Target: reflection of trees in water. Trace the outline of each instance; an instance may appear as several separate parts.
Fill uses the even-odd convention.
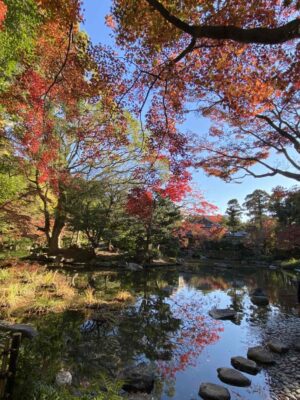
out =
[[[150,360],[156,360],[162,358],[170,359],[172,352],[172,344],[169,339],[169,335],[179,329],[180,325],[180,320],[174,317],[170,306],[164,301],[164,297],[157,295],[145,295],[142,299],[137,307],[133,307],[127,311],[124,319],[119,326],[120,341],[122,352],[122,358],[126,361],[140,358],[145,356]]]
[[[169,383],[171,391],[175,374],[193,365],[204,348],[218,340],[222,325],[206,317],[207,306],[205,302],[208,298],[199,292],[193,297],[187,296],[179,290],[179,273],[169,272],[162,269],[145,273],[93,274],[95,289],[110,294],[117,290],[127,290],[139,298],[136,305],[117,313],[115,327],[97,334],[82,336],[79,331],[80,324],[91,316],[87,314],[69,312],[37,318],[37,323],[40,334],[37,341],[27,342],[24,347],[25,355],[20,357],[20,365],[18,381],[26,390],[22,394],[22,400],[31,399],[32,386],[39,381],[52,382],[56,372],[65,364],[70,367],[79,383],[82,376],[92,379],[99,373],[100,368],[112,367],[116,369],[128,363],[135,362],[145,358],[158,362],[164,381]],[[246,309],[247,304],[244,300],[247,293],[259,286],[266,290],[272,304],[279,305],[281,310],[289,310],[296,302],[296,288],[295,275],[287,271],[251,270],[245,271],[234,270],[228,271],[219,271],[208,269],[203,271],[198,275],[184,275],[182,281],[185,285],[196,288],[208,293],[217,290],[221,290],[229,295],[236,310],[247,312],[253,329],[252,336],[263,335],[267,325],[272,320],[276,322],[277,317],[266,308],[258,308],[254,306]],[[89,280],[85,278],[83,284]]]
[[[268,278],[267,287],[268,293],[271,303],[277,306],[280,306],[282,310],[287,311],[296,306],[297,302],[297,287],[296,274],[292,272],[283,270],[273,271],[268,274]]]
[[[195,366],[197,359],[200,354],[207,346],[216,342],[219,338],[219,333],[223,331],[223,326],[220,322],[213,320],[206,316],[206,312],[207,306],[204,299],[200,296],[194,296],[188,299],[178,293],[170,299],[172,306],[173,315],[181,321],[180,328],[170,339],[173,350],[171,360],[160,360],[159,365],[162,375],[168,379],[172,379],[177,372],[185,370],[188,366]]]
[[[169,276],[165,273],[158,277],[149,275],[148,279],[138,283],[141,298],[137,305],[126,311],[126,316],[119,327],[120,340],[124,360],[146,356],[149,360],[158,360],[160,371],[164,377],[170,379],[179,371],[195,364],[197,358],[204,348],[219,339],[219,334],[223,329],[221,323],[211,320],[204,311],[207,307],[206,299],[200,294],[194,298],[186,298],[178,292],[172,295],[172,291],[167,290],[176,278],[178,283],[178,274]]]
[[[50,314],[36,319],[34,322],[38,330],[39,334],[33,341],[25,340],[22,344],[18,361],[18,370],[15,391],[15,399],[32,400],[34,391],[37,384],[52,384],[56,373],[60,370],[67,358],[68,351],[71,345],[75,348],[77,347],[81,337],[78,327],[78,323],[83,317],[81,313],[67,312],[59,314]],[[68,368],[75,366],[74,361],[68,360]]]
[[[225,290],[229,288],[230,283],[223,278],[225,277],[219,276],[204,276],[206,277],[196,275],[191,277],[189,278],[191,279],[186,279],[190,286],[199,289],[203,291],[220,290]]]
[[[119,327],[119,332],[122,351],[122,359],[127,360],[146,356],[150,360],[156,360],[161,358],[170,359],[172,352],[172,345],[169,339],[170,333],[175,332],[180,328],[180,320],[173,315],[172,310],[166,299],[171,292],[169,289],[175,286],[178,280],[177,272],[174,274],[149,272],[148,274],[136,274],[134,280],[134,285],[135,293],[140,295],[140,298],[135,306],[128,309],[124,312],[124,318]],[[125,275],[122,279],[122,286],[128,290],[133,290],[132,275]]]
[[[282,308],[287,311],[294,307],[297,299],[296,275],[293,271],[279,270],[271,270],[264,268],[248,269],[241,267],[236,267],[229,270],[221,270],[209,268],[202,269],[200,274],[196,276],[192,275],[183,277],[188,285],[208,292],[214,290],[222,290],[231,289],[228,293],[233,299],[233,306],[236,302],[236,307],[242,307],[242,298],[245,293],[239,291],[247,287],[249,293],[256,288],[260,287],[266,290],[271,303]],[[235,295],[233,290],[236,286],[237,292],[237,299],[234,299]]]

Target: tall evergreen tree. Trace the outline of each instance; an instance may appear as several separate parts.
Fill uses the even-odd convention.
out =
[[[239,203],[237,199],[232,199],[228,201],[227,206],[226,213],[228,216],[228,220],[227,224],[233,232],[237,230],[237,229],[240,224],[240,217],[242,213],[242,208]]]
[[[263,223],[264,217],[268,211],[270,195],[267,192],[263,190],[258,189],[246,196],[245,201],[243,205],[248,211],[248,215],[254,224],[261,229],[263,228]]]

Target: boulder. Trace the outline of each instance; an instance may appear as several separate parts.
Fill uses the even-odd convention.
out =
[[[251,380],[245,376],[245,375],[238,371],[232,368],[218,368],[217,370],[219,379],[223,382],[234,386],[242,387],[246,387],[251,385]]]
[[[32,339],[38,335],[38,333],[34,327],[30,325],[24,324],[11,324],[4,322],[0,322],[0,330],[4,330],[13,332],[17,332],[21,333],[23,337],[30,339]]]
[[[290,348],[286,345],[282,343],[278,340],[277,339],[273,339],[267,343],[268,348],[273,352],[281,354],[287,353],[289,349]]]
[[[223,320],[232,319],[236,318],[237,314],[236,311],[235,311],[231,309],[213,309],[209,311],[209,315],[213,318],[219,320]]]
[[[55,383],[59,386],[67,386],[72,384],[72,374],[68,371],[60,370],[56,375],[55,379]]]
[[[130,367],[128,367],[122,371],[119,377],[120,379],[125,381],[125,384],[123,385],[123,389],[128,392],[142,392],[151,393],[153,389],[155,380],[155,376],[154,367],[150,364],[144,363],[144,362],[137,365]]]
[[[130,262],[132,263],[127,263],[126,269],[130,271],[134,271],[132,272],[143,270],[143,267],[140,265],[136,263],[134,263]]]
[[[265,296],[251,296],[251,298],[250,298],[253,304],[257,306],[267,306],[269,303],[269,301],[267,297]]]
[[[199,390],[199,395],[205,400],[230,400],[230,394],[228,390],[228,389],[216,384],[210,383],[202,383]]]
[[[257,288],[253,290],[250,294],[252,296],[258,296],[267,297],[267,295],[263,289],[261,288]]]
[[[255,361],[251,360],[248,359],[240,356],[236,356],[231,358],[231,363],[233,367],[240,371],[245,372],[250,374],[255,375],[260,371],[260,369],[257,365]]]
[[[249,348],[247,353],[247,357],[252,360],[263,364],[267,364],[270,365],[275,364],[275,361],[273,355],[263,347],[261,346],[257,346],[255,347]]]

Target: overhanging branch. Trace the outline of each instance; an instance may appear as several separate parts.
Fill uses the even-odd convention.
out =
[[[242,28],[231,25],[190,25],[169,12],[158,0],[146,0],[148,4],[156,10],[167,21],[182,31],[191,35],[194,39],[203,38],[222,40],[231,40],[242,43],[252,43],[268,45],[280,44],[290,40],[300,38],[300,19],[298,18],[291,21],[281,26],[273,28],[262,27],[254,28]]]

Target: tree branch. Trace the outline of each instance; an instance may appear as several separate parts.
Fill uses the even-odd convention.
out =
[[[281,26],[274,28],[261,27],[257,28],[242,28],[231,25],[190,25],[172,14],[157,0],[146,0],[148,4],[156,10],[167,21],[182,31],[189,34],[195,39],[200,38],[204,38],[222,40],[231,40],[242,43],[248,43],[267,44],[271,45],[278,44],[294,39],[300,38],[300,19],[298,18],[291,21]]]

